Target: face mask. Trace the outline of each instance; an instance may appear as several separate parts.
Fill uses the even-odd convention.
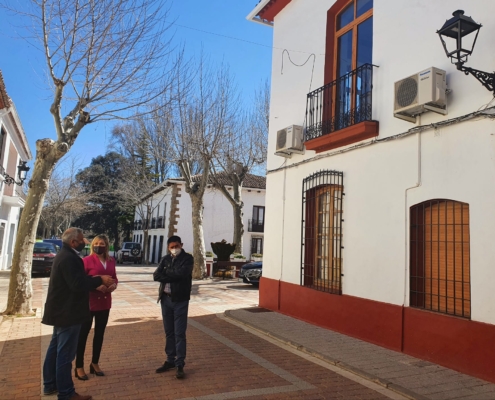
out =
[[[95,246],[94,245],[93,250],[94,253],[99,255],[100,254],[104,254],[106,249],[106,247],[104,246]]]
[[[178,248],[174,248],[170,250],[170,251],[173,256],[175,256],[179,255],[182,249]]]
[[[76,247],[75,248],[76,251],[81,252],[85,247],[85,243],[83,242],[81,243]]]

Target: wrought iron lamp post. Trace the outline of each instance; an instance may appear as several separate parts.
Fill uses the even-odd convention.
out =
[[[8,185],[14,184],[21,186],[24,182],[26,178],[27,174],[27,173],[30,169],[31,168],[27,166],[25,161],[20,161],[20,162],[17,168],[18,172],[17,177],[18,175],[19,182],[17,182],[14,177],[9,176],[6,172],[4,175],[4,182]]]
[[[447,56],[451,58],[451,62],[456,65],[457,69],[465,73],[466,75],[471,74],[485,87],[495,95],[495,73],[490,73],[463,66],[472,53],[478,36],[479,31],[482,25],[477,23],[470,17],[465,16],[463,10],[458,10],[453,13],[453,17],[445,22],[442,28],[437,31]],[[463,46],[463,40],[469,35],[468,41],[473,40],[466,45],[466,39]],[[448,41],[450,45],[455,45],[454,49],[447,44]]]

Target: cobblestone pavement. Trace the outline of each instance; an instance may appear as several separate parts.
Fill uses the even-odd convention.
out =
[[[100,365],[106,374],[105,378],[91,375],[88,381],[75,380],[76,392],[83,394],[92,394],[94,399],[253,399],[405,399],[397,393],[290,347],[251,330],[249,327],[229,322],[223,315],[224,310],[247,309],[254,312],[258,302],[258,291],[251,286],[232,280],[217,281],[207,280],[194,282],[190,309],[188,331],[188,351],[185,370],[187,379],[177,381],[173,371],[157,374],[154,370],[164,362],[164,337],[160,308],[156,303],[157,285],[150,276],[155,267],[129,265],[117,267],[119,286],[114,295],[114,302],[106,332]],[[41,313],[48,282],[48,278],[34,278],[33,283],[34,293],[33,306],[37,309],[36,316],[21,318],[2,318],[0,325],[0,399],[53,399],[53,396],[41,396],[41,366],[51,336],[51,327],[40,324]],[[0,306],[5,306],[8,275],[2,272],[0,276]],[[90,332],[86,354],[86,365],[89,364],[92,336]]]

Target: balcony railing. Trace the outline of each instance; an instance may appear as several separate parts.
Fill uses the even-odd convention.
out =
[[[251,219],[249,220],[248,221],[248,232],[264,232],[264,221],[260,221]]]
[[[373,65],[369,64],[365,64],[334,81],[312,92],[307,95],[306,122],[305,141],[317,138],[362,122],[372,120],[372,83]]]
[[[158,217],[157,224],[157,228],[160,229],[160,228],[164,228],[164,218],[162,217]]]
[[[156,218],[152,218],[151,225],[151,229],[156,229]]]

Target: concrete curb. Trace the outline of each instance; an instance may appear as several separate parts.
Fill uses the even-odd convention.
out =
[[[339,360],[333,359],[320,353],[316,350],[308,348],[300,344],[288,339],[282,335],[254,326],[241,319],[235,317],[231,312],[231,310],[226,310],[224,313],[225,318],[230,319],[238,323],[265,335],[280,342],[306,354],[310,355],[323,361],[330,364],[384,387],[412,400],[430,400],[429,398],[410,390],[406,388],[364,371],[351,365],[345,363]]]

